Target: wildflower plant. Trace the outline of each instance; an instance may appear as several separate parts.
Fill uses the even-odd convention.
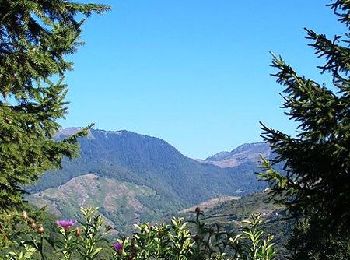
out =
[[[238,249],[239,254],[238,255],[239,259],[250,260],[270,260],[275,259],[276,253],[274,248],[273,237],[272,235],[268,235],[264,238],[264,232],[261,227],[263,221],[260,213],[256,213],[251,215],[250,219],[242,221],[243,226],[242,231],[234,237],[229,238],[230,243],[236,247],[236,249],[238,245],[239,251]]]
[[[166,224],[154,225],[147,223],[136,225],[135,224],[136,232],[130,237],[125,238],[114,243],[115,254],[114,252],[115,259],[187,259],[191,259],[192,254],[193,242],[191,235],[186,223],[183,218],[177,218],[173,217],[170,224]]]
[[[13,239],[8,245],[6,250],[0,249],[0,260],[35,259],[93,260],[102,259],[127,260],[150,259],[185,260],[199,260],[203,259],[230,260],[273,260],[276,254],[272,240],[272,236],[266,236],[261,228],[262,220],[259,214],[252,215],[251,219],[244,222],[238,234],[224,230],[217,224],[211,225],[203,221],[203,213],[199,208],[195,210],[196,218],[192,221],[187,221],[183,218],[173,217],[169,223],[157,224],[144,223],[135,225],[135,232],[131,236],[119,238],[111,241],[107,239],[108,228],[104,225],[102,216],[97,213],[97,208],[81,208],[83,222],[71,219],[63,219],[56,221],[56,233],[47,231],[42,224],[29,214],[25,212],[20,217],[28,234],[24,236],[19,236],[20,240]]]
[[[194,259],[224,259],[223,257],[227,255],[227,251],[229,251],[229,245],[228,240],[230,236],[230,233],[221,229],[219,225],[215,224],[211,225],[206,224],[202,219],[204,215],[202,210],[198,206],[195,210],[195,219],[189,221],[194,227],[194,234],[192,235],[194,242]],[[235,251],[232,249],[231,253]]]
[[[76,226],[77,222],[78,221],[69,219],[70,220],[59,220],[56,222],[60,233],[63,237],[63,241],[60,246],[56,248],[57,253],[62,255],[63,259],[67,260],[70,259],[79,259],[90,260],[94,259],[98,256],[102,249],[102,247],[98,246],[99,242],[100,242],[106,239],[103,236],[104,227],[102,217],[96,213],[98,208],[81,208],[81,212],[84,220],[80,224],[80,226]]]
[[[114,255],[115,259],[121,260],[136,259],[145,259],[194,260],[208,259],[225,260],[271,260],[275,259],[276,253],[272,241],[273,237],[269,235],[265,235],[261,227],[262,221],[260,213],[252,215],[250,220],[246,220],[238,234],[226,231],[216,224],[212,225],[206,224],[202,219],[203,213],[198,207],[195,211],[196,215],[195,220],[191,221],[185,222],[183,218],[173,218],[170,224],[152,225],[148,223],[135,226],[137,230],[133,235],[117,241],[113,245],[115,251]]]
[[[62,245],[57,249],[58,253],[60,253],[61,251],[64,260],[68,260],[72,258],[72,256],[73,252],[77,246],[77,240],[73,230],[72,229],[73,225],[77,222],[73,220],[59,220],[56,222],[59,229],[60,234],[63,236],[63,241]]]
[[[84,221],[81,228],[81,235],[80,233],[80,229],[76,229],[76,236],[81,242],[81,246],[80,253],[83,259],[90,260],[94,259],[98,255],[102,249],[102,247],[99,247],[98,244],[100,241],[104,240],[103,235],[103,231],[107,231],[103,224],[103,220],[101,215],[96,214],[98,208],[93,208],[82,208],[81,211]]]

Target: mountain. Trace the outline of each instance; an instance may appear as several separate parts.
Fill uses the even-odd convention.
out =
[[[270,158],[271,154],[271,150],[268,144],[263,142],[257,142],[253,143],[244,144],[234,149],[230,152],[221,152],[207,158],[204,162],[212,164],[222,168],[235,167],[247,163],[259,163],[261,156],[266,158]]]
[[[79,140],[81,150],[80,157],[71,161],[65,159],[60,170],[53,172],[49,172],[42,177],[37,184],[28,188],[30,195],[27,199],[40,206],[46,205],[53,212],[62,217],[76,216],[80,206],[99,206],[100,213],[111,223],[121,231],[125,231],[125,225],[141,221],[155,220],[166,213],[174,212],[209,199],[225,196],[241,196],[265,188],[264,183],[257,181],[254,173],[258,170],[257,163],[253,160],[241,160],[236,167],[222,168],[210,163],[201,163],[185,156],[168,143],[161,139],[126,131],[108,131],[91,129],[88,136]],[[67,129],[57,134],[56,138],[60,139],[77,131],[77,129]],[[248,158],[249,154],[241,147],[241,154],[245,154]]]

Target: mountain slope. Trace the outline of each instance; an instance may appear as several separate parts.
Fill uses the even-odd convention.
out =
[[[242,221],[249,218],[253,213],[260,213],[264,221],[263,226],[264,232],[274,236],[274,242],[278,253],[276,259],[288,259],[289,252],[286,251],[285,246],[292,231],[294,221],[286,216],[286,213],[283,207],[275,204],[269,200],[269,195],[265,192],[258,192],[239,198],[227,198],[227,199],[205,202],[188,209],[183,210],[178,214],[190,220],[194,218],[194,208],[198,206],[204,213],[202,219],[205,223],[214,225],[219,224],[219,226],[226,230],[237,230],[241,228]],[[207,203],[210,203],[210,207],[206,207]]]
[[[62,185],[56,188],[49,188],[43,191],[33,194],[29,197],[29,201],[40,207],[47,207],[49,211],[59,217],[71,216],[69,217],[79,218],[79,211],[80,207],[98,207],[101,214],[109,225],[119,232],[128,232],[132,228],[131,223],[138,223],[140,220],[147,221],[154,219],[163,214],[168,212],[172,207],[177,208],[177,205],[165,200],[157,194],[157,192],[149,187],[137,185],[132,183],[119,181],[110,178],[100,177],[94,174],[86,174],[74,178]],[[157,211],[151,207],[157,204]],[[153,204],[148,203],[151,200]]]
[[[258,171],[256,162],[250,161],[242,161],[237,167],[229,168],[221,168],[209,163],[200,163],[183,155],[165,141],[157,138],[124,131],[115,132],[99,130],[91,130],[88,136],[79,140],[81,148],[81,156],[71,161],[65,160],[60,171],[46,173],[36,185],[28,188],[29,192],[33,194],[30,198],[33,202],[39,201],[40,205],[54,205],[63,216],[71,216],[75,211],[71,209],[80,206],[75,193],[87,194],[89,204],[98,206],[103,205],[103,201],[109,198],[114,198],[121,188],[121,183],[128,184],[131,191],[124,191],[128,194],[139,189],[145,189],[151,192],[152,196],[145,192],[133,193],[138,202],[142,204],[144,211],[139,212],[131,205],[132,201],[125,198],[126,203],[124,207],[131,212],[127,222],[131,224],[136,219],[130,216],[137,213],[142,221],[151,217],[159,216],[166,212],[173,212],[209,199],[225,195],[234,196],[247,194],[263,188],[265,184],[257,181],[254,172]],[[105,213],[112,222],[119,222],[110,214],[123,215],[116,200],[111,199],[117,211],[102,212],[103,208],[99,209],[101,213]],[[102,190],[108,190],[108,193],[98,192],[105,195],[98,197],[91,196],[98,191],[96,185],[100,185]],[[56,138],[62,138],[67,134],[75,133],[73,128],[59,133]],[[147,209],[156,212],[153,216]]]

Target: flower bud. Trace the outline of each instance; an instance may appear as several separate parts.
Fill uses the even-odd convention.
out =
[[[23,219],[26,220],[28,219],[28,215],[26,211],[23,211],[22,214]]]
[[[41,224],[37,230],[38,235],[39,234],[43,234],[45,230],[43,226]]]
[[[76,228],[75,233],[76,237],[79,237],[81,234],[81,229],[80,228]]]

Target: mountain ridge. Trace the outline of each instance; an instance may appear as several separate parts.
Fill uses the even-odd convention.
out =
[[[235,148],[229,152],[226,151],[217,153],[213,155],[206,158],[203,162],[212,164],[222,168],[227,168],[239,166],[241,164],[247,162],[252,162],[259,163],[262,156],[266,158],[270,158],[272,154],[271,149],[267,143],[263,142],[255,142],[253,143],[246,143],[239,146]]]
[[[70,197],[81,189],[92,198],[89,188],[97,187],[97,183],[110,191],[95,201],[100,203],[108,198],[114,198],[121,188],[120,183],[129,184],[124,187],[126,194],[137,194],[135,198],[142,205],[150,211],[140,213],[137,221],[143,221],[159,217],[164,213],[177,212],[182,209],[207,200],[223,196],[240,196],[263,189],[265,184],[257,181],[255,174],[258,169],[257,162],[247,160],[234,167],[219,167],[211,163],[201,163],[184,155],[164,140],[146,135],[142,135],[124,130],[118,131],[108,131],[96,129],[90,129],[87,137],[79,138],[80,150],[80,157],[70,161],[65,159],[62,164],[62,169],[46,173],[37,184],[28,188],[30,201],[34,202],[40,198],[39,194],[45,196],[45,203],[49,206],[56,203],[62,216],[70,217],[75,215],[77,209],[73,209],[73,205],[77,208],[82,206]],[[101,208],[101,213],[113,222],[120,222],[122,212],[128,212],[127,223],[131,225],[136,220],[130,216],[137,211],[132,204],[117,200],[112,200],[115,208],[122,209],[121,212],[115,212],[110,208]],[[150,197],[142,193],[136,193],[137,187],[143,187],[153,191],[155,195]],[[75,132],[77,129],[69,129],[58,134],[58,139]],[[90,178],[93,174],[97,178]],[[65,192],[58,192],[64,188]],[[108,182],[116,184],[111,186]],[[92,199],[91,204],[96,205]],[[42,202],[39,206],[45,206]],[[119,215],[115,218],[113,214]]]

